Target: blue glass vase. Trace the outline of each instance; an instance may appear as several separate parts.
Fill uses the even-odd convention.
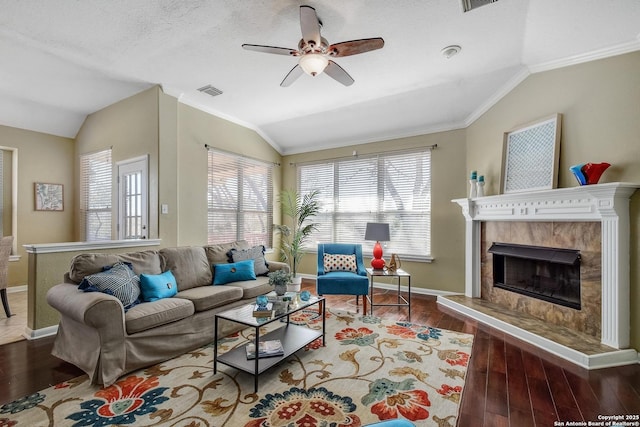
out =
[[[305,290],[300,293],[300,300],[305,301],[305,302],[309,300],[311,296],[310,292],[306,290]]]
[[[256,303],[259,309],[262,308],[266,308],[266,307],[268,303],[268,297],[264,295],[259,295],[256,299]]]

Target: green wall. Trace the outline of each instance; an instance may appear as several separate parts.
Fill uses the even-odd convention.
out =
[[[87,117],[76,138],[76,169],[79,174],[79,155],[112,147],[113,163],[144,155],[149,155],[149,211],[150,215],[149,238],[162,238],[162,246],[199,245],[207,243],[207,152],[205,145],[279,164],[281,160],[280,154],[254,131],[178,102],[176,98],[164,94],[159,87],[154,87],[103,109]],[[280,168],[276,168],[274,175],[274,190],[280,187]],[[168,214],[159,214],[162,203],[168,205]],[[77,231],[82,226],[77,220]],[[75,192],[80,193],[77,182]]]
[[[531,75],[468,128],[466,161],[468,170],[475,169],[486,176],[488,194],[499,194],[503,133],[517,126],[554,113],[563,113],[559,176],[559,187],[571,187],[579,185],[569,170],[570,165],[589,162],[607,162],[612,165],[603,175],[600,182],[629,182],[640,183],[640,51],[610,58]],[[636,309],[640,304],[640,238],[640,190],[632,196],[630,220],[631,224],[631,347],[640,350],[640,312]]]
[[[181,103],[177,107],[177,154],[176,158],[177,182],[177,216],[178,245],[198,245],[207,243],[207,163],[207,151],[205,144],[222,150],[269,162],[280,163],[282,158],[278,152],[254,131],[222,119]],[[274,169],[274,206],[275,204],[275,195],[281,184],[281,168],[277,166]]]
[[[0,146],[17,149],[18,160],[17,175],[17,187],[18,191],[17,206],[12,206],[10,198],[5,197],[5,209],[9,214],[14,207],[17,214],[16,255],[20,256],[20,260],[9,263],[9,286],[27,285],[28,275],[28,261],[23,245],[35,243],[48,243],[74,240],[74,183],[73,160],[74,141],[72,139],[3,126],[0,126]],[[35,211],[34,182],[64,184],[64,211]],[[11,156],[6,156],[5,161],[11,162]]]
[[[116,103],[88,116],[85,120],[76,137],[75,166],[76,174],[79,178],[79,157],[83,154],[104,150],[112,146],[112,159],[115,163],[145,155],[149,155],[149,238],[158,238],[158,179],[159,101],[160,88],[154,87]],[[76,229],[75,239],[80,241],[82,228],[79,215],[76,219]],[[75,181],[75,194],[79,195],[79,179]],[[75,211],[79,212],[79,197],[76,197]],[[113,207],[117,206],[115,199],[116,195],[114,190],[113,199]],[[115,233],[115,220],[112,224]]]

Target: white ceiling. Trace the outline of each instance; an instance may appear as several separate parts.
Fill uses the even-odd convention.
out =
[[[283,155],[465,127],[530,73],[640,49],[640,0],[502,0],[463,14],[460,0],[350,0],[346,1],[246,0],[0,0],[0,124],[74,138],[86,115],[157,84],[184,103],[256,130]],[[312,5],[323,23],[322,35],[331,43],[370,37],[384,37],[384,49],[335,59],[356,81],[347,88],[325,75],[301,77],[287,89],[278,85],[296,62],[296,58],[242,50],[243,43],[295,48],[300,38],[299,5]],[[459,55],[447,60],[440,54],[441,49],[454,43],[463,47]],[[225,92],[213,98],[196,90],[208,83]]]

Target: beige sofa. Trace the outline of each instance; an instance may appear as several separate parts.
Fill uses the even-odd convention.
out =
[[[255,279],[212,286],[216,264],[228,263],[228,254],[231,249],[250,250],[245,240],[226,244],[197,247],[183,247],[118,254],[87,253],[75,256],[63,283],[53,286],[47,293],[47,302],[59,312],[61,317],[52,353],[57,357],[75,365],[87,373],[92,383],[110,385],[123,375],[137,369],[155,364],[212,342],[214,338],[214,315],[219,312],[255,301],[256,296],[273,291],[267,276],[259,276]],[[93,275],[118,262],[129,262],[136,275],[144,274],[157,275],[170,270],[177,281],[177,292],[175,296],[137,304],[125,311],[120,298],[101,292],[85,292],[78,287],[85,276]],[[226,335],[237,330],[237,325],[221,322],[221,334]],[[269,261],[267,270],[288,269],[285,263]]]

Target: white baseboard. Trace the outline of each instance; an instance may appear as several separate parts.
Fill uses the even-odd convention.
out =
[[[417,287],[414,285],[412,285],[411,290],[412,294],[418,294],[425,295],[438,296],[455,295],[460,293],[458,292],[453,292]],[[374,282],[373,286],[374,289],[397,290],[397,284],[393,284]],[[406,290],[407,288],[406,284],[403,282],[400,290]]]
[[[28,291],[28,287],[25,283],[25,285],[23,285],[7,287],[7,293],[24,292]]]
[[[50,336],[57,334],[58,325],[54,325],[56,326],[52,326],[35,330],[29,329],[31,328],[26,327],[22,335],[28,340],[34,340]]]

